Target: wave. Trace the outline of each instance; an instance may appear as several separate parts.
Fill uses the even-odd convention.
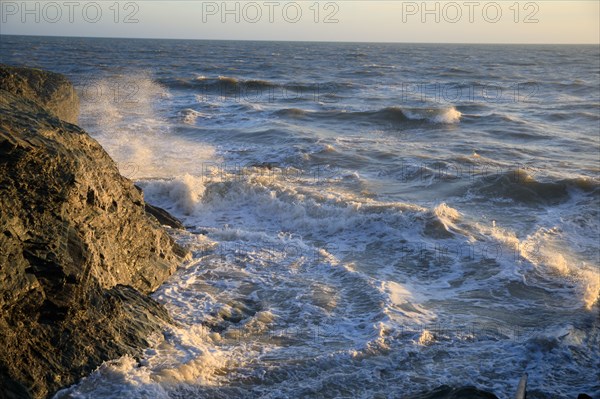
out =
[[[523,169],[513,169],[513,170],[495,175],[491,174],[488,176],[480,178],[474,185],[474,191],[489,198],[507,198],[519,203],[554,205],[564,202],[571,198],[570,194],[572,190],[577,190],[586,193],[596,193],[600,192],[600,180],[587,177],[579,177],[562,179],[558,180],[542,181],[537,180]]]
[[[286,108],[275,111],[274,114],[281,117],[292,118],[304,118],[333,120],[356,121],[382,123],[397,123],[399,124],[410,121],[419,121],[437,124],[454,124],[459,122],[462,115],[463,114],[454,107],[428,109],[424,108],[413,108],[388,107],[374,111],[354,111],[348,112],[344,110],[318,111],[312,111],[296,108]]]
[[[236,90],[271,90],[278,89],[291,95],[291,93],[313,93],[316,95],[334,94],[340,91],[347,90],[354,88],[355,84],[351,82],[343,81],[307,82],[297,82],[293,81],[283,82],[278,82],[260,79],[245,79],[229,76],[206,77],[202,74],[194,78],[184,78],[178,77],[157,79],[159,83],[164,86],[171,89],[190,90],[204,91],[208,94],[219,94],[222,92]]]
[[[548,115],[543,116],[550,121],[565,121],[569,120],[578,119],[584,120],[592,122],[596,122],[600,119],[599,115],[589,112],[575,112],[571,110],[568,110],[564,112],[553,112],[546,114]]]
[[[384,65],[372,63],[370,64],[364,64],[363,67],[365,68],[384,69],[396,69],[396,66],[394,65]]]
[[[215,88],[228,89],[237,88],[241,86],[246,86],[247,88],[262,89],[276,87],[280,86],[277,83],[263,80],[243,80],[233,77],[223,76],[219,76],[215,78],[208,78],[204,76],[199,76],[195,78],[177,78],[159,79],[159,82],[166,87],[174,89],[188,89]]]
[[[587,310],[591,309],[600,297],[600,273],[595,266],[579,260],[577,254],[568,248],[560,228],[540,228],[524,239],[519,239],[513,231],[494,226],[490,229],[479,226],[483,233],[490,235],[499,242],[509,247],[519,255],[533,264],[535,268],[533,271],[526,271],[530,278],[538,281],[536,286],[545,286],[545,282],[540,280],[557,280],[566,285],[575,285],[581,300]]]
[[[444,124],[451,124],[458,123],[462,115],[463,114],[454,107],[447,107],[449,108],[437,109],[409,109],[404,111],[408,118],[412,120],[426,120],[430,122]]]
[[[495,225],[485,226],[472,222],[457,209],[445,203],[428,209],[411,203],[385,202],[361,197],[349,192],[323,190],[323,186],[315,185],[311,187],[296,173],[292,182],[286,180],[283,172],[276,166],[266,171],[262,168],[248,168],[242,175],[226,176],[220,171],[206,177],[185,176],[175,179],[140,182],[148,201],[163,207],[185,220],[186,225],[198,225],[214,230],[210,237],[229,240],[241,238],[248,246],[262,236],[281,236],[282,232],[290,232],[291,237],[299,237],[305,245],[313,245],[317,242],[328,242],[327,253],[337,259],[343,254],[377,252],[376,258],[369,258],[370,264],[386,268],[402,259],[400,267],[410,267],[413,271],[426,270],[430,279],[437,272],[441,281],[445,281],[443,264],[448,261],[455,265],[448,273],[459,272],[463,265],[462,256],[480,256],[466,252],[482,250],[481,259],[501,261],[508,260],[513,267],[522,268],[509,254],[494,253],[498,244],[509,248],[536,267],[536,286],[547,286],[547,280],[564,279],[573,283],[565,295],[572,295],[573,289],[579,293],[574,299],[589,309],[597,302],[600,285],[599,275],[592,265],[586,263],[567,247],[559,229],[542,228],[524,239],[517,238],[516,234]],[[594,185],[579,179],[572,179],[568,184],[576,184],[587,189]],[[392,303],[401,302],[397,293],[390,296]],[[402,308],[399,317],[404,317],[409,310]],[[421,290],[417,287],[412,293],[419,297]],[[411,318],[421,317],[417,311]],[[418,304],[411,300],[411,304],[419,308]]]
[[[342,252],[366,251],[373,246],[385,246],[371,262],[387,265],[398,260],[398,256],[413,257],[416,263],[428,262],[420,253],[411,253],[417,244],[407,242],[407,238],[428,243],[426,252],[431,253],[429,259],[435,258],[435,241],[439,239],[460,239],[468,234],[460,212],[444,202],[430,209],[412,203],[380,201],[363,197],[347,190],[329,189],[337,178],[323,178],[324,185],[315,181],[315,177],[298,171],[287,172],[284,168],[270,165],[266,167],[248,167],[238,173],[228,173],[216,170],[202,177],[187,175],[174,179],[137,182],[143,187],[146,198],[149,202],[165,208],[185,221],[186,225],[204,225],[218,230],[226,226],[233,231],[250,229],[274,235],[289,231],[309,243],[314,240],[334,246],[328,250],[337,256]]]
[[[210,118],[210,116],[195,110],[187,108],[187,109],[182,110],[180,113],[183,123],[190,125],[195,125],[198,118]]]

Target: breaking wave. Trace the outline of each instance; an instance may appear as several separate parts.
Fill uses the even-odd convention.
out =
[[[400,124],[411,121],[422,121],[437,124],[454,124],[459,122],[462,115],[460,111],[453,107],[436,109],[413,109],[394,107],[389,107],[374,111],[346,111],[342,110],[320,111],[312,111],[295,108],[288,108],[275,111],[275,115],[282,117],[293,118],[323,119],[335,121],[340,120],[348,122],[356,121],[357,122],[392,123]]]

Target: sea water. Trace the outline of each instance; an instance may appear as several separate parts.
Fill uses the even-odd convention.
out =
[[[186,231],[170,231],[177,241],[191,248],[193,256],[153,295],[178,322],[155,337],[141,359],[126,357],[107,362],[78,384],[57,394],[60,398],[397,398],[443,385],[473,385],[504,398],[512,397],[522,373],[529,373],[529,397],[572,398],[582,391],[598,397],[599,335],[600,56],[598,46],[369,44],[56,38],[4,36],[0,42],[3,63],[45,68],[65,74],[76,85],[81,101],[80,124],[106,149],[124,174],[143,188],[147,202],[164,208],[183,221]]]

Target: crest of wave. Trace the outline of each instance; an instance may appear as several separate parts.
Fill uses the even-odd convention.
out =
[[[576,283],[586,309],[591,309],[600,297],[600,273],[594,266],[582,261],[565,245],[558,228],[541,228],[521,241],[516,237],[515,233],[495,226],[490,233],[494,238],[508,246],[525,259],[532,263],[540,272],[549,277],[557,277],[564,278]]]

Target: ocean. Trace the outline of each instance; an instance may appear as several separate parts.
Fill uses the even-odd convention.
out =
[[[528,398],[574,398],[580,392],[599,397],[600,339],[599,297],[600,285],[600,48],[582,45],[464,45],[157,40],[1,36],[1,62],[47,69],[64,74],[75,84],[81,101],[80,123],[118,163],[121,173],[143,188],[146,200],[183,220],[186,231],[170,230],[176,240],[192,249],[193,257],[152,296],[167,307],[177,324],[166,327],[140,359],[125,357],[106,363],[76,385],[59,392],[54,398],[400,398],[443,385],[472,385],[495,393],[500,398],[513,398],[521,374],[528,373]]]

